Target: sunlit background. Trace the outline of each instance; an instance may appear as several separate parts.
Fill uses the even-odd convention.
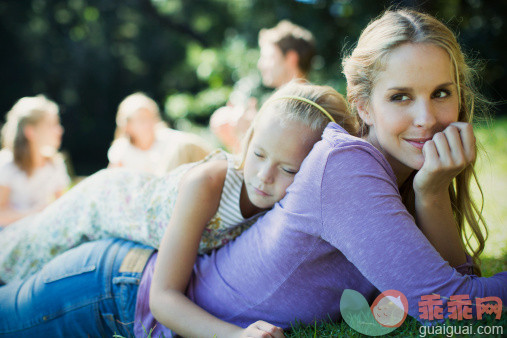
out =
[[[343,50],[352,46],[369,20],[391,4],[415,6],[435,15],[460,32],[459,39],[471,55],[485,60],[483,89],[495,102],[507,98],[506,74],[507,62],[506,19],[507,5],[505,1],[460,0],[425,1],[313,0],[290,1],[266,0],[124,0],[44,0],[14,1],[0,1],[0,23],[2,92],[0,96],[0,120],[19,97],[43,93],[60,104],[65,131],[62,149],[68,155],[75,175],[88,175],[107,165],[106,152],[113,138],[114,121],[117,105],[127,95],[135,91],[143,91],[154,98],[165,111],[165,117],[174,128],[188,129],[194,126],[206,126],[211,113],[226,102],[235,82],[244,77],[248,94],[263,95],[258,88],[259,75],[255,66],[258,57],[257,34],[262,27],[272,27],[282,19],[288,19],[311,30],[317,39],[319,56],[315,59],[311,79],[320,84],[329,84],[344,94],[345,86],[340,70],[340,60]],[[500,105],[496,115],[502,114],[505,109]]]

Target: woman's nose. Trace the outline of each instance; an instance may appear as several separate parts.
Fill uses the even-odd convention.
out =
[[[432,128],[436,123],[436,112],[435,108],[430,101],[422,100],[415,106],[415,112],[414,123],[417,127],[428,128]]]

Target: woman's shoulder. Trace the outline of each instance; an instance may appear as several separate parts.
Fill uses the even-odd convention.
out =
[[[330,123],[324,131],[321,142],[316,148],[325,153],[326,159],[322,165],[326,167],[331,167],[335,170],[342,169],[350,172],[351,171],[358,174],[362,171],[371,171],[382,172],[388,175],[390,179],[396,181],[395,175],[390,165],[380,151],[367,141],[358,137],[351,135],[340,126],[334,123]]]
[[[361,148],[365,148],[370,150],[373,152],[378,152],[378,150],[365,140],[359,137],[349,134],[344,128],[337,124],[330,122],[324,131],[322,137],[322,139],[328,142],[331,147],[335,148],[347,146]]]
[[[387,163],[384,157],[380,152],[380,151],[367,141],[361,138],[351,135],[344,129],[336,123],[330,123],[323,132],[322,139],[314,149],[322,153],[326,153],[328,157],[331,155],[342,158],[345,157],[355,157],[357,156],[362,157],[365,155],[374,158],[378,161]]]

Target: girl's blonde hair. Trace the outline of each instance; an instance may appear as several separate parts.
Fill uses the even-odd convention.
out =
[[[368,105],[377,78],[386,67],[390,54],[395,48],[408,43],[423,43],[432,44],[441,48],[447,52],[452,62],[454,80],[458,89],[459,112],[458,121],[472,123],[474,112],[474,107],[482,106],[485,101],[477,92],[474,85],[475,75],[473,68],[469,66],[453,32],[437,19],[429,15],[411,10],[402,9],[394,11],[389,10],[369,24],[362,33],[355,48],[350,55],[343,59],[343,72],[347,80],[347,97],[353,113],[357,116],[357,104],[361,101]],[[480,274],[478,266],[478,257],[483,250],[485,241],[487,237],[487,229],[482,213],[482,202],[480,208],[476,205],[471,196],[470,185],[472,176],[477,181],[483,202],[482,193],[472,163],[455,178],[449,187],[453,213],[466,250],[472,255],[475,263],[475,273]],[[411,213],[415,215],[413,184],[413,175],[400,189],[403,201]],[[369,130],[367,125],[362,122],[361,135],[367,135]],[[471,237],[475,237],[478,244],[477,248],[472,247]],[[471,236],[465,232],[465,222],[470,226]]]
[[[143,93],[141,92],[137,92],[128,96],[119,104],[116,119],[116,125],[117,125],[114,136],[115,140],[122,137],[126,137],[132,142],[130,135],[128,135],[126,131],[126,127],[127,123],[132,116],[141,109],[145,109],[151,112],[156,120],[160,123],[161,126],[167,126],[162,121],[160,113],[158,106],[155,101]]]
[[[38,95],[34,97],[24,97],[18,100],[6,115],[6,122],[1,131],[2,141],[2,147],[10,150],[13,154],[14,163],[23,171],[27,173],[27,175],[31,175],[34,169],[34,165],[32,161],[32,156],[29,142],[25,134],[25,127],[37,125],[48,114],[58,114],[59,109],[56,103],[48,99],[43,95]]]
[[[278,89],[263,105],[257,114],[252,124],[243,139],[243,144],[240,164],[239,168],[243,167],[249,145],[255,131],[256,124],[263,114],[275,114],[283,121],[298,121],[309,127],[313,131],[322,133],[330,121],[328,117],[314,105],[304,101],[305,99],[313,102],[320,106],[328,112],[338,124],[342,126],[346,131],[353,135],[357,135],[359,128],[359,123],[356,117],[350,113],[346,101],[342,95],[332,88],[328,86],[320,86],[298,81],[292,81]]]

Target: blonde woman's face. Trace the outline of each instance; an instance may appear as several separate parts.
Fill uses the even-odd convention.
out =
[[[459,110],[457,87],[454,80],[452,63],[449,56],[445,50],[432,44],[423,44],[405,44],[392,51],[389,57],[386,69],[380,75],[373,89],[369,105],[358,109],[363,120],[369,125],[370,129],[368,140],[380,150],[387,158],[395,172],[417,170],[421,168],[424,162],[422,151],[424,143],[432,138],[436,133],[444,130],[449,124],[458,120]]]
[[[285,196],[287,188],[291,184],[303,161],[315,143],[320,139],[320,135],[301,123],[294,121],[281,122],[279,118],[266,111],[256,123],[254,129],[254,134],[248,148],[244,166],[244,176],[245,186],[249,200],[257,207],[263,209],[271,207]]]
[[[58,114],[52,113],[47,113],[41,121],[34,126],[33,131],[33,140],[39,148],[51,148],[55,150],[59,149],[61,143],[63,132],[64,131],[59,118]]]

